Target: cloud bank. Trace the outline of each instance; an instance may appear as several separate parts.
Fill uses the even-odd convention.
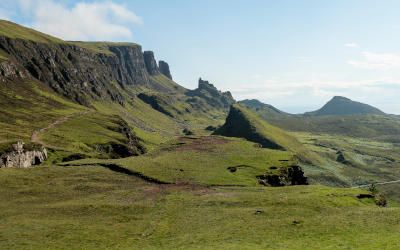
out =
[[[396,69],[400,69],[400,55],[398,54],[386,53],[372,53],[366,51],[362,53],[363,60],[351,60],[347,63],[357,68],[363,69],[382,70]]]
[[[119,40],[132,39],[133,35],[131,26],[143,24],[141,18],[132,11],[128,9],[123,5],[111,2],[78,2],[71,6],[68,6],[57,1],[49,0],[20,0],[19,5],[21,12],[30,17],[29,26],[41,31],[66,40]]]

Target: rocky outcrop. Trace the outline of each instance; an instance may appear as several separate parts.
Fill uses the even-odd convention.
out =
[[[163,61],[159,61],[159,71],[168,78],[172,80],[172,75],[171,75],[169,66],[167,62]]]
[[[110,53],[98,52],[68,43],[40,43],[32,41],[20,39],[13,39],[6,37],[0,36],[0,49],[7,53],[14,65],[9,63],[1,63],[1,75],[4,77],[30,77],[35,78],[45,83],[58,93],[81,104],[88,104],[88,97],[96,99],[102,99],[107,98],[119,103],[123,103],[124,99],[114,84],[115,83],[124,88],[128,86],[144,85],[148,85],[149,81],[141,48],[138,44],[111,44],[107,45]],[[18,69],[20,67],[30,74],[28,75]]]
[[[126,121],[121,119],[115,122],[119,125],[115,127],[108,128],[120,134],[125,138],[118,141],[114,141],[102,144],[95,144],[94,147],[95,150],[100,153],[104,156],[115,159],[128,157],[133,156],[137,156],[146,153],[147,151],[141,140],[130,127]]]
[[[8,78],[25,78],[29,77],[29,72],[27,72],[24,68],[20,67],[15,63],[9,60],[5,60],[5,61],[0,62],[0,78],[3,82],[4,81]]]
[[[267,186],[278,187],[278,186],[301,185],[308,185],[308,182],[307,177],[304,176],[304,173],[301,167],[296,165],[291,166],[287,167],[275,168],[278,169],[274,172],[270,171],[263,175],[257,176],[257,178],[260,184]]]
[[[44,147],[40,146],[32,146],[29,148],[24,148],[24,142],[18,142],[12,146],[12,150],[0,156],[0,168],[4,167],[7,168],[28,168],[37,165],[41,164],[43,162],[48,158],[47,151]]]
[[[144,60],[145,64],[148,74],[152,75],[156,75],[160,74],[160,71],[158,67],[157,63],[155,59],[154,52],[152,51],[144,51],[143,56],[144,56]]]
[[[217,108],[221,108],[228,109],[235,101],[232,95],[229,91],[225,92],[222,92],[218,90],[215,86],[207,81],[205,81],[200,78],[199,80],[199,84],[197,89],[188,91],[187,95],[192,97],[196,96],[202,98],[210,105]]]

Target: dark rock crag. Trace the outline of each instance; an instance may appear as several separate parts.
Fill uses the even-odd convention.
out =
[[[152,76],[160,74],[160,72],[159,68],[155,59],[154,52],[152,51],[144,51],[143,56],[144,56],[144,60],[145,64],[148,74],[152,75]]]
[[[98,144],[94,145],[96,151],[108,156],[109,157],[115,159],[141,155],[147,152],[147,150],[140,139],[135,133],[129,126],[127,122],[121,119],[117,122],[119,127],[109,128],[119,133],[124,136],[124,139],[118,142],[111,142],[103,144]]]
[[[12,145],[11,151],[5,153],[0,156],[0,168],[28,168],[37,165],[41,164],[43,162],[48,158],[47,151],[44,147],[40,146],[36,146],[29,148],[24,148],[24,142],[18,142]]]
[[[197,89],[188,91],[187,94],[189,96],[196,97],[196,96],[201,98],[205,100],[208,104],[214,107],[220,108],[229,109],[230,106],[236,102],[229,91],[225,92],[222,92],[218,90],[215,86],[207,81],[205,81],[200,78],[199,80],[199,84]]]
[[[171,74],[169,66],[167,62],[160,60],[159,63],[159,69],[160,73],[167,77],[168,78],[172,80],[173,79]]]
[[[260,184],[267,186],[277,187],[281,186],[300,185],[308,185],[308,181],[306,176],[304,176],[304,173],[301,167],[296,165],[291,166],[279,168],[277,172],[267,172],[267,173],[263,175],[257,176],[257,178]]]

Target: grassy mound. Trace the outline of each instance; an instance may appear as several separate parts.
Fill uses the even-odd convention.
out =
[[[296,155],[301,161],[309,163],[318,163],[319,161],[318,156],[310,152],[308,152],[298,140],[284,131],[276,127],[271,125],[258,116],[258,115],[246,108],[237,104],[232,105],[228,116],[224,125],[215,132],[216,135],[245,138],[246,139],[258,143],[263,147],[266,148],[290,151],[296,154]]]

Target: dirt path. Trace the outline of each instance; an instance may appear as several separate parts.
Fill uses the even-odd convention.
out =
[[[372,183],[375,185],[385,185],[389,184],[400,183],[400,180],[396,180],[394,181],[382,182],[376,183]],[[371,184],[367,184],[365,185],[355,186],[351,188],[365,188],[370,186]]]
[[[40,134],[41,134],[61,124],[66,122],[74,117],[81,116],[81,115],[85,115],[90,111],[84,111],[86,112],[82,112],[70,114],[62,117],[53,122],[47,126],[38,130],[33,131],[32,135],[31,136],[31,142],[38,144],[40,144],[46,147],[48,147],[40,138]]]

